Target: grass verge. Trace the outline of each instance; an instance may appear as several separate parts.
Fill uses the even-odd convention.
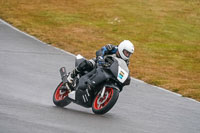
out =
[[[120,0],[116,1],[112,0],[86,0],[82,1],[78,0],[36,0],[32,1],[26,0],[0,0],[0,17],[20,29],[36,37],[45,42],[61,48],[75,54],[79,53],[89,58],[93,57],[95,55],[95,51],[104,45],[110,43],[118,45],[122,40],[127,39],[131,40],[135,45],[135,52],[131,59],[130,70],[131,68],[131,75],[148,83],[162,87],[181,94],[184,96],[190,97],[200,101],[200,7],[200,0],[194,0],[190,1],[184,0],[167,0],[163,1],[155,0],[151,0],[147,1],[143,0]]]

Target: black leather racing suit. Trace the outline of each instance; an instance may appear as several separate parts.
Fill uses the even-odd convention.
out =
[[[117,46],[111,44],[107,44],[107,45],[102,47],[101,49],[96,52],[96,58],[90,59],[91,60],[86,60],[79,64],[72,72],[72,78],[73,78],[78,74],[83,71],[89,71],[94,70],[92,69],[96,66],[95,65],[97,62],[102,63],[99,59],[103,59],[105,55],[109,55],[116,54],[118,48],[117,47]]]

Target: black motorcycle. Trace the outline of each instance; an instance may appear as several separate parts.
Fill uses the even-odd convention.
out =
[[[55,91],[53,95],[53,101],[56,106],[63,107],[73,102],[77,104],[88,108],[92,107],[92,111],[96,114],[104,114],[110,110],[115,104],[118,98],[119,94],[122,90],[125,85],[129,85],[130,83],[130,79],[129,70],[127,65],[125,61],[120,58],[119,58],[114,55],[110,55],[105,57],[105,61],[104,65],[96,65],[96,67],[92,70],[90,72],[86,71],[80,73],[74,80],[73,89],[76,90],[75,100],[72,99],[68,97],[69,91],[64,92],[64,94],[61,90],[62,85],[63,86],[64,79],[68,76],[66,72],[65,67],[62,67],[60,70],[62,81],[58,86]],[[85,58],[80,55],[76,56],[75,66],[78,66],[82,61],[86,60]]]

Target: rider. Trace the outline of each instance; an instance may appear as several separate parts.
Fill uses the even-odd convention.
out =
[[[96,59],[86,60],[81,63],[71,72],[69,74],[67,78],[67,82],[61,89],[61,90],[66,91],[68,89],[70,92],[68,96],[72,98],[73,99],[75,99],[75,91],[72,91],[71,93],[71,88],[73,85],[73,81],[76,76],[82,71],[90,71],[94,68],[96,63],[100,64],[100,65],[105,63],[104,58],[105,55],[111,55],[116,54],[116,56],[124,60],[127,64],[127,65],[129,64],[129,60],[130,56],[134,53],[134,45],[128,40],[124,40],[117,46],[110,44],[108,44],[96,52]]]

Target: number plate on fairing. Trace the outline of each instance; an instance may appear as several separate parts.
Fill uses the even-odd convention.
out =
[[[118,75],[117,79],[122,83],[124,83],[128,76],[128,73],[119,66],[118,69]]]

